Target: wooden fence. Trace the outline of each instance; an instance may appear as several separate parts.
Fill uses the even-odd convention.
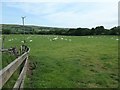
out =
[[[25,62],[21,72],[13,88],[19,89],[23,88],[24,81],[27,69],[28,57],[28,55],[30,50],[28,47],[28,51],[27,51],[12,62],[0,71],[0,88],[1,90],[4,85],[10,78],[13,74],[18,68],[19,66],[20,68],[20,65],[24,62]]]

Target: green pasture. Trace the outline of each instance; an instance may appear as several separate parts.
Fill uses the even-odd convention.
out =
[[[65,36],[45,35],[6,35],[5,42],[5,48],[9,48],[15,46],[19,48],[23,43],[22,42],[25,38],[26,42],[26,46],[27,44],[30,48],[29,61],[29,68],[25,82],[25,88],[80,88],[87,87],[85,88],[104,87],[118,87],[118,37],[116,36]],[[3,57],[3,62],[8,59],[4,59],[8,57]]]

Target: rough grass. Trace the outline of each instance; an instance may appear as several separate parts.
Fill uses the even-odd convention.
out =
[[[2,53],[2,68],[6,67],[6,66],[12,62],[14,60],[15,60],[16,57],[15,56],[10,54],[6,52],[7,53]]]
[[[8,89],[8,88],[12,90],[13,87],[19,75],[20,71],[20,66],[13,74],[10,79],[5,83],[7,84],[4,85],[2,90]],[[14,60],[15,60],[16,57],[8,53],[2,53],[2,70],[4,68]]]
[[[19,46],[23,43],[20,42],[25,38],[30,37],[30,38],[25,40],[27,40],[27,45],[31,48],[29,60],[29,71],[28,71],[25,83],[25,87],[32,88],[81,88],[85,87],[89,88],[98,87],[117,87],[118,85],[118,41],[116,40],[117,36],[94,36],[93,38],[88,36],[67,36],[67,37],[62,36],[58,36],[58,40],[54,41],[50,41],[50,39],[52,39],[57,36],[52,36],[44,35],[46,36],[38,35],[28,35],[24,36],[20,35],[8,35],[10,36],[6,36],[6,47],[9,47],[14,45]],[[8,39],[13,38],[14,40],[10,42],[9,43]],[[64,37],[64,41],[59,38]],[[33,41],[31,42],[28,41],[32,39]],[[71,42],[68,40],[71,39]],[[14,39],[17,38],[17,40]]]

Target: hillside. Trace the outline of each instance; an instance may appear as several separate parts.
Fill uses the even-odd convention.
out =
[[[44,31],[54,31],[58,30],[56,31],[64,30],[68,30],[68,28],[61,28],[51,27],[37,26],[29,25],[25,25],[25,27],[21,26],[23,25],[8,24],[0,24],[2,25],[2,29],[3,33],[7,33],[5,34],[9,33],[8,34],[10,33],[15,34],[24,33],[24,30],[26,34],[31,34],[38,33]]]
[[[48,35],[68,35],[77,36],[92,35],[119,35],[120,31],[120,27],[118,26],[119,27],[114,27],[110,29],[105,29],[104,26],[98,26],[94,28],[88,29],[90,28],[65,28],[49,27],[41,26],[25,25],[24,27],[21,25],[9,24],[0,24],[1,25],[2,25],[2,33],[5,34],[38,34],[43,35],[41,34]],[[1,34],[1,30],[0,32]]]

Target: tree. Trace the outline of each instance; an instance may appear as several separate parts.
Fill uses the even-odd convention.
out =
[[[120,33],[120,26],[116,27],[114,27],[110,29],[110,35],[119,35]]]
[[[95,29],[95,34],[97,35],[101,35],[105,34],[105,30],[103,26],[97,26]]]
[[[11,34],[11,30],[6,29],[2,29],[2,34]]]

